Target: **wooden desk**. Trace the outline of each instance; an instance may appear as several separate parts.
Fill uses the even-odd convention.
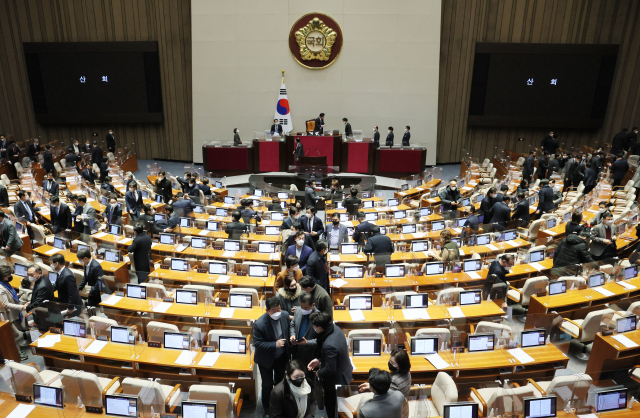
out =
[[[228,279],[223,282],[217,282],[221,275],[214,274],[200,273],[196,271],[184,272],[175,271],[163,269],[156,269],[154,272],[150,273],[149,278],[175,282],[182,284],[196,284],[214,286],[218,288],[223,287],[246,287],[255,288],[261,290],[266,287],[271,288],[274,286],[275,276],[271,275],[267,278],[248,276],[240,276],[233,274],[227,275]]]
[[[415,187],[404,191],[398,191],[394,192],[394,197],[400,199],[410,198],[420,196],[428,190],[432,189],[437,186],[441,183],[441,179],[432,179],[420,186]]]
[[[9,321],[2,321],[0,324],[0,356],[7,360],[12,360],[16,362],[20,362],[21,361],[17,346],[14,337],[11,322]]]
[[[601,333],[597,333],[594,340],[586,369],[586,373],[592,377],[594,381],[606,378],[606,372],[622,369],[629,369],[635,365],[639,364],[640,358],[640,331],[631,331],[623,334],[625,336],[637,344],[639,346],[630,348],[626,347],[611,336],[602,336]]]

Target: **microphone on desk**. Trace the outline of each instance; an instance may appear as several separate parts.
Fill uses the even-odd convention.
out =
[[[305,156],[310,152],[311,148],[308,148],[307,153],[306,151]]]
[[[316,152],[318,153],[318,156],[320,156],[320,154],[318,150],[318,148],[316,148]]]

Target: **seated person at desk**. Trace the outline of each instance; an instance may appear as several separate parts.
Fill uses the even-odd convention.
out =
[[[297,221],[292,225],[291,230],[292,232],[284,243],[284,249],[286,250],[291,246],[295,244],[296,237],[299,232],[303,232],[302,226],[300,222]],[[310,247],[314,252],[315,248],[315,243],[309,234],[305,234],[304,241],[304,245]]]
[[[483,297],[489,296],[493,284],[503,283],[507,283],[506,274],[508,274],[510,269],[515,263],[515,256],[511,253],[502,255],[491,263],[489,269],[483,288]]]
[[[553,260],[553,266],[551,270],[551,275],[557,277],[574,275],[571,270],[575,271],[575,268],[571,269],[566,267],[573,267],[577,264],[582,263],[589,263],[594,261],[591,256],[588,250],[588,244],[590,235],[589,231],[583,229],[578,234],[574,233],[568,234],[555,249]]]
[[[211,195],[211,189],[209,185],[209,178],[203,178],[202,180],[202,184],[198,184],[199,189],[202,191],[205,197],[210,197]]]
[[[409,398],[411,383],[411,375],[410,371],[411,367],[411,362],[406,350],[402,348],[396,348],[391,352],[388,364],[391,379],[390,390],[401,392],[406,398]],[[359,386],[359,391],[361,392],[370,391],[370,385],[367,381]],[[408,403],[403,406],[402,415],[403,418],[408,418],[409,414],[409,406]]]
[[[199,200],[199,195],[200,189],[198,186],[196,179],[193,176],[189,181],[187,185],[184,189],[184,193],[188,194],[190,198],[196,201]]]
[[[272,135],[277,135],[281,136],[283,132],[283,126],[280,124],[279,123],[278,119],[274,119],[274,123],[271,126],[270,131]]]
[[[298,212],[298,209],[294,206],[293,206],[289,208],[289,216],[283,221],[282,225],[282,229],[290,229],[293,223],[297,221],[298,220],[300,216]]]
[[[293,276],[287,275],[284,279],[284,285],[277,290],[277,296],[280,301],[283,314],[287,314],[290,320],[293,320],[294,314],[297,308],[300,306],[299,297],[302,291],[298,282]]]
[[[364,244],[365,238],[369,238],[371,227],[376,224],[370,222],[366,220],[366,214],[362,211],[358,211],[357,216],[359,224],[356,226],[352,237],[354,241],[362,245]]]
[[[145,230],[149,222],[153,227],[153,233],[157,233],[161,231],[156,228],[154,216],[156,211],[148,204],[144,204],[142,207],[142,214],[138,218],[137,223],[141,224]]]
[[[111,197],[102,215],[103,217],[103,221],[109,224],[114,224],[122,226],[123,225],[122,220],[122,210],[118,204],[116,197]]]
[[[299,259],[299,267],[303,273],[306,269],[306,264],[309,257],[314,251],[310,246],[305,243],[305,239],[308,239],[313,245],[313,242],[308,234],[307,236],[303,231],[299,230],[292,236],[294,244],[287,247],[285,258],[289,256],[294,255]]]
[[[323,130],[325,126],[324,119],[325,114],[324,113],[320,113],[318,118],[315,119],[314,133],[317,135],[321,135],[323,134]]]
[[[371,228],[371,236],[368,240],[363,251],[364,253],[369,254],[385,254],[390,256],[394,251],[393,243],[389,237],[385,235],[380,234],[380,229],[378,225],[373,225]]]
[[[399,391],[390,389],[392,380],[389,372],[376,368],[371,368],[369,372],[368,383],[368,388],[374,393],[374,397],[366,401],[360,408],[358,417],[367,418],[398,418],[402,417],[403,407],[405,403],[405,396]]]
[[[310,235],[314,243],[318,241],[319,237],[324,230],[324,226],[322,220],[315,215],[317,211],[315,207],[311,206],[307,206],[305,216],[301,216],[300,221],[302,228],[304,232]]]
[[[603,217],[603,221],[591,229],[591,245],[589,251],[593,259],[597,261],[618,257],[617,247],[616,243],[618,232],[617,226],[613,223],[613,214],[606,212]]]
[[[174,211],[172,204],[166,204],[165,207],[166,220],[160,220],[156,221],[155,225],[158,230],[166,232],[172,232],[173,230],[180,222],[179,217]]]
[[[47,173],[47,179],[43,181],[42,187],[47,194],[48,192],[50,196],[57,196],[59,192],[59,187],[57,183],[54,178],[54,176],[52,172],[48,172],[50,173]]]
[[[182,216],[185,217],[192,213],[196,206],[196,204],[190,199],[188,194],[184,193],[181,198],[174,202],[173,205],[174,210],[177,212],[178,216]]]
[[[439,197],[443,205],[442,210],[443,212],[447,212],[455,211],[462,206],[462,197],[460,192],[457,186],[457,182],[455,179],[451,179],[447,187],[446,187],[439,193]],[[455,212],[454,212],[453,217],[455,217]]]
[[[358,190],[354,187],[353,186],[350,190],[350,196],[344,199],[343,203],[343,207],[346,209],[348,204],[349,205],[356,205],[360,206],[362,201],[361,200],[358,196]]]
[[[519,220],[519,226],[524,228],[528,227],[530,221],[530,217],[529,200],[525,196],[525,192],[518,192],[516,196],[517,201],[514,206],[514,210],[511,216],[511,220]]]
[[[285,257],[285,268],[280,271],[277,275],[274,284],[274,285],[276,291],[284,285],[284,278],[288,276],[293,279],[297,282],[299,282],[303,276],[302,270],[299,267],[299,258],[294,254]]]
[[[461,238],[465,238],[477,234],[479,230],[479,226],[480,222],[478,217],[476,214],[476,210],[475,206],[471,205],[469,207],[469,214],[462,230]]]
[[[105,176],[103,181],[101,185],[101,190],[105,190],[110,193],[116,193],[116,191],[115,187],[111,184],[112,180],[113,179],[109,176]]]
[[[241,207],[240,209],[241,213],[241,217],[246,224],[249,224],[251,219],[254,219],[256,223],[261,222],[261,218],[255,210],[254,211],[253,199],[241,199]]]
[[[95,181],[99,179],[99,177],[94,171],[91,165],[86,165],[81,171],[81,177],[87,181],[90,185],[94,185]]]
[[[66,231],[70,231],[72,228],[72,218],[70,210],[68,206],[60,202],[58,196],[54,196],[50,198],[50,215],[52,228],[52,232],[55,234]]]
[[[283,210],[281,206],[281,201],[279,198],[275,197],[272,199],[272,203],[268,205],[267,209],[268,211],[277,212],[283,212]]]
[[[130,215],[131,219],[137,219],[140,213],[140,211],[143,205],[143,200],[142,193],[138,191],[136,182],[129,185],[129,191],[125,195],[125,200],[127,213]]]
[[[341,243],[347,243],[349,240],[348,231],[346,226],[340,223],[340,213],[334,212],[332,216],[332,224],[326,226],[325,237],[330,249],[338,249]]]
[[[237,209],[232,211],[231,215],[234,222],[231,222],[226,225],[225,231],[230,239],[238,239],[240,235],[247,232],[248,225],[244,223],[240,222],[241,216],[241,212]]]
[[[441,249],[439,255],[434,254],[434,258],[439,261],[451,262],[460,260],[460,255],[458,245],[452,241],[452,233],[448,230],[444,230],[440,232],[441,242]]]
[[[580,232],[585,228],[581,225],[582,219],[582,212],[574,212],[571,217],[571,218],[570,222],[566,224],[566,233],[567,235],[572,234],[578,234],[579,236]]]

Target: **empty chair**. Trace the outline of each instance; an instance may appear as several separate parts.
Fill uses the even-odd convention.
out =
[[[536,239],[538,235],[538,232],[542,224],[543,219],[539,219],[534,221],[530,224],[528,228],[518,228],[518,233],[521,238],[531,241]]]
[[[147,298],[155,298],[160,299],[166,297],[167,293],[166,289],[164,285],[153,283],[147,282],[147,283],[140,284],[146,286],[146,294]]]
[[[444,404],[450,403],[458,401],[458,390],[455,382],[446,372],[439,372],[431,388],[431,395],[427,402],[429,417],[434,417],[443,416]],[[409,417],[417,416],[414,411],[415,409],[415,403],[410,401],[409,404]]]
[[[228,386],[206,385],[196,385],[190,385],[188,400],[193,401],[216,401],[217,407],[216,413],[221,417],[231,418],[239,416],[242,404],[241,390],[239,387],[235,393],[231,392]]]
[[[179,332],[179,328],[175,325],[156,321],[150,321],[147,325],[147,340],[155,342],[164,342],[164,335],[165,331],[174,332]]]
[[[125,378],[122,382],[122,394],[127,395],[138,396],[141,391],[145,390],[145,400],[144,405],[153,406],[156,413],[163,412],[172,413],[180,399],[180,383],[174,386],[162,385],[155,381],[151,381],[134,378]],[[149,395],[153,392],[153,396]]]
[[[566,290],[575,289],[584,284],[586,284],[586,279],[582,277],[578,276],[562,276],[558,278],[558,281],[565,281],[566,283]]]
[[[438,347],[441,347],[443,342],[446,342],[447,348],[450,344],[451,336],[450,330],[447,328],[424,328],[416,330],[415,337],[438,336]],[[410,338],[407,332],[407,340],[411,339]]]
[[[78,396],[80,396],[84,404],[90,406],[103,407],[105,394],[112,395],[117,393],[120,387],[120,377],[108,378],[98,377],[94,374],[82,371],[70,370],[66,369],[61,372],[61,380],[64,388],[65,402],[75,402]]]
[[[541,277],[536,277],[527,279],[524,284],[523,288],[519,289],[512,287],[508,290],[507,295],[508,298],[518,303],[522,306],[525,307],[529,305],[530,297],[533,295],[543,291],[547,288],[549,281],[548,277],[544,276],[539,276]]]
[[[437,305],[445,304],[450,304],[454,301],[457,301],[459,297],[459,293],[460,293],[466,290],[463,288],[454,287],[450,288],[444,289],[438,293],[436,301]]]
[[[218,348],[219,344],[219,337],[221,336],[242,337],[242,333],[238,330],[234,330],[216,329],[217,330],[212,330],[208,332],[207,340],[207,344],[214,347]]]
[[[506,333],[509,337],[514,333],[510,325],[497,323],[486,321],[480,321],[475,327],[474,334],[492,333],[498,338],[504,337]]]
[[[414,295],[418,294],[417,292],[413,291],[402,291],[400,292],[395,292],[387,293],[385,296],[386,301],[391,303],[394,301],[400,302],[403,306],[404,304],[405,306],[406,296],[410,295]]]
[[[353,330],[349,331],[347,340],[350,347],[351,348],[352,343],[354,339],[370,338],[375,339],[380,339],[382,342],[382,344],[385,344],[385,339],[382,330],[378,329],[363,329],[361,330]]]
[[[514,405],[514,400],[519,400],[518,404],[523,405],[523,398],[535,395],[534,388],[530,385],[506,389],[499,387],[476,389],[471,387],[470,400],[478,403],[480,412],[485,416],[487,411],[495,407],[501,406],[498,411],[506,413],[516,412]]]
[[[577,319],[573,320],[564,318],[560,328],[565,332],[582,344],[582,351],[576,355],[577,357],[583,360],[587,360],[588,356],[586,353],[588,344],[592,343],[597,332],[600,331],[602,319],[605,313],[613,315],[614,311],[610,309],[606,309],[602,310],[594,311],[588,313],[585,319]]]
[[[9,365],[11,369],[13,383],[17,394],[28,396],[33,396],[33,384],[38,383],[61,388],[62,384],[59,378],[60,374],[56,372],[47,370],[41,371],[35,363],[23,364],[15,362],[11,362]]]
[[[10,258],[12,263],[16,263],[21,264],[27,266],[31,264],[29,260],[26,259],[26,258],[16,254],[10,256]]]
[[[590,387],[592,383],[592,378],[586,374],[576,375],[556,376],[551,381],[541,382],[537,382],[532,379],[528,379],[529,385],[533,386],[535,396],[538,397],[556,394],[559,395],[564,392],[555,390],[561,387],[565,387],[570,390],[574,399],[586,399]],[[563,399],[565,402],[571,399]]]

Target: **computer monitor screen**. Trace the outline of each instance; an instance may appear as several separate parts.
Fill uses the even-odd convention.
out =
[[[407,191],[409,189],[409,185],[408,184],[404,184],[402,185],[401,186],[401,191]]]
[[[366,221],[368,221],[373,222],[378,220],[378,213],[374,212],[372,213],[366,213],[365,216]]]
[[[335,209],[345,209],[342,202],[338,201],[335,204]]]
[[[145,286],[132,284],[127,284],[126,289],[127,298],[146,299],[146,288]]]
[[[549,294],[552,295],[561,294],[566,293],[566,281],[562,280],[564,281],[554,281],[549,283]]]
[[[515,240],[517,238],[517,234],[515,230],[507,230],[509,231],[504,231],[501,235],[502,240],[505,241]]]
[[[28,271],[28,267],[24,265],[16,263],[14,265],[14,274],[16,275],[24,278],[28,276],[27,271]]]
[[[535,262],[539,262],[544,260],[544,250],[537,250],[539,251],[534,251],[529,253],[529,260],[531,263]]]
[[[438,351],[438,337],[411,337],[411,355],[417,355],[432,354]]]
[[[131,331],[129,327],[123,326],[115,326],[111,325],[111,341],[115,343],[130,344],[135,344],[135,338]]]
[[[387,233],[387,231],[386,226],[379,226],[381,236],[382,235],[386,235]]]
[[[444,229],[445,227],[445,223],[442,221],[433,221],[435,222],[431,222],[431,230],[434,231],[439,231]]]
[[[540,398],[534,397],[528,397],[524,398],[524,418],[551,418],[556,417],[556,408],[557,402],[556,396],[545,396]]]
[[[615,389],[602,391],[596,393],[596,412],[602,412],[616,410],[621,409],[625,409],[627,405],[627,389]]]
[[[487,334],[480,334],[468,335],[467,339],[467,343],[468,351],[471,352],[492,351],[494,348],[494,340],[495,336],[493,333]]]
[[[432,214],[432,211],[430,207],[425,207],[427,208],[421,208],[420,211],[420,215],[423,216],[428,216]]]
[[[374,204],[375,203],[371,200],[361,202],[363,203],[363,207],[364,209],[368,209],[373,208]]]
[[[364,266],[345,266],[344,269],[344,277],[347,278],[363,278],[364,276]]]
[[[24,225],[20,222],[16,222],[15,224],[16,230],[19,233],[23,233],[24,229]]]
[[[105,399],[105,415],[109,415],[121,417],[138,417],[138,413],[137,396],[109,395],[104,395]]]
[[[205,418],[216,418],[216,403],[211,401],[205,402],[183,401],[182,404],[182,417]]]
[[[209,274],[213,274],[226,275],[227,271],[227,265],[226,263],[214,262],[210,262],[209,265]]]
[[[216,208],[216,216],[222,217],[226,217],[227,215],[227,210],[223,208]]]
[[[349,298],[349,310],[372,310],[372,295],[351,295]]]
[[[43,406],[59,408],[63,408],[63,387],[54,387],[43,384],[33,383],[33,394],[34,404]]]
[[[65,249],[64,240],[64,239],[58,237],[54,237],[54,240],[53,247],[63,250]]]
[[[110,226],[109,224],[109,233],[113,235],[122,235],[122,231],[121,233],[122,227],[118,225],[111,224]]]
[[[143,199],[147,199],[148,197],[148,191],[144,190],[143,189],[141,193],[143,198]]]
[[[286,201],[282,201],[281,203],[280,201],[280,206],[282,209],[286,209],[287,207],[287,203]]]
[[[235,204],[235,198],[231,196],[225,196],[224,199],[224,204]]]
[[[482,291],[480,290],[473,290],[475,291],[471,291],[461,292],[459,295],[460,305],[464,306],[465,305],[481,304],[481,295]]]
[[[418,252],[427,251],[428,249],[428,242],[426,241],[413,241],[411,244],[411,251],[414,252]]]
[[[256,277],[267,277],[268,275],[268,266],[264,265],[249,265],[249,276]]]
[[[589,287],[596,287],[604,285],[605,281],[603,273],[597,273],[589,276]]]
[[[372,338],[363,338],[361,339],[355,339],[352,341],[353,347],[353,356],[377,356],[381,354],[381,340]]]
[[[115,250],[105,250],[104,257],[105,261],[113,262],[114,263],[118,263],[120,260],[120,255],[119,251]]]
[[[285,217],[285,214],[282,212],[271,212],[271,220],[276,221],[283,221]]]
[[[265,235],[274,236],[276,236],[280,234],[280,228],[277,226],[266,226],[265,229]]]
[[[349,214],[345,213],[340,213],[340,222],[345,222],[349,221]]]
[[[277,197],[280,199],[289,199],[289,194],[286,192],[278,192]]]
[[[269,242],[267,243],[261,242],[259,243],[258,244],[258,252],[261,253],[271,253],[275,252],[275,243]]]
[[[468,198],[466,198],[462,200],[462,206],[470,206],[470,199]]]
[[[371,197],[371,192],[369,191],[362,191],[361,193],[361,197],[364,199],[372,198]]]
[[[164,221],[166,220],[166,216],[165,214],[161,214],[158,213],[154,214],[154,221]]]
[[[84,338],[86,335],[86,327],[84,323],[72,320],[63,320],[63,334],[67,336]]]
[[[197,294],[198,296],[198,290],[177,289],[175,294],[176,298],[175,297],[176,303],[182,304],[197,305],[198,303]]]
[[[638,266],[635,265],[625,268],[624,273],[624,280],[629,279],[637,277],[637,267]]]
[[[482,265],[482,261],[480,260],[472,259],[470,260],[465,260],[463,264],[463,271],[466,272],[470,272],[477,271],[481,270]]]
[[[156,194],[155,197],[155,202],[160,203],[164,203],[164,197],[162,195]]]
[[[455,402],[457,403],[443,404],[443,418],[478,418],[479,405],[477,403],[465,402]]]
[[[211,221],[207,221],[206,225],[206,229],[210,231],[218,231],[219,225],[219,223],[217,222]]]
[[[481,245],[486,245],[490,244],[491,240],[491,238],[489,234],[480,234],[482,235],[477,235],[476,240],[476,245],[480,246]]]
[[[457,226],[461,228],[465,226],[467,219],[468,218],[458,218],[457,221]]]
[[[79,244],[77,246],[77,252],[82,251],[80,250],[91,248],[87,245]]]
[[[215,188],[219,189],[223,188],[223,184],[219,181],[215,181]]]
[[[398,211],[394,211],[394,219],[404,219],[406,216],[406,211],[404,210],[400,210]]]
[[[205,208],[201,205],[196,205],[194,209],[194,213],[199,214],[201,214],[205,212],[204,209]]]
[[[55,285],[57,281],[58,273],[54,272],[49,272],[48,276],[49,280],[52,284],[53,285]]]
[[[253,196],[259,197],[262,197],[263,195],[263,191],[258,189],[256,189],[255,191],[254,189]]]
[[[416,232],[416,224],[408,224],[406,225],[402,225],[402,233],[405,234],[412,234]]]
[[[176,258],[172,258],[170,268],[171,266],[171,270],[185,272],[187,272],[189,268],[189,264],[187,260],[178,259]]]
[[[569,222],[571,218],[572,215],[571,212],[568,212],[564,214],[564,222]]]
[[[243,294],[237,293],[239,294],[229,294],[229,306],[236,308],[252,308],[252,296],[249,294]]]
[[[427,275],[431,275],[444,274],[444,262],[432,262],[430,263],[425,263],[425,274]]]
[[[242,354],[246,354],[246,349],[247,349],[245,337],[241,337],[219,336],[219,352],[221,353]]]
[[[387,206],[392,207],[398,206],[399,202],[399,199],[388,199],[387,204]]]
[[[630,331],[636,331],[636,315],[631,315],[623,318],[618,318],[616,322],[616,329],[617,333],[622,333]]]
[[[529,203],[530,205],[534,205],[536,202],[536,198],[537,197],[533,196],[529,198]]]
[[[226,240],[225,239],[223,246],[224,251],[239,251],[240,249],[240,241]]]
[[[547,229],[548,229],[552,228],[556,226],[556,222],[555,218],[551,218],[547,220]]]
[[[101,196],[101,201],[100,199],[101,204],[106,206],[108,204],[108,200],[106,196]]]
[[[190,346],[190,335],[186,333],[164,331],[164,348],[171,349],[185,350],[189,350]]]
[[[175,242],[175,235],[171,234],[167,234],[161,233],[160,236],[160,243],[163,244],[173,245]]]
[[[343,254],[358,254],[358,244],[352,243],[341,243],[340,246],[340,253]]]
[[[405,308],[428,308],[428,294],[411,294],[405,296]]]
[[[525,348],[526,347],[543,346],[546,342],[546,329],[534,329],[532,330],[526,330],[522,331],[521,336],[521,347]]]
[[[385,276],[388,278],[402,277],[405,276],[405,266],[403,265],[385,265]]]
[[[180,227],[190,227],[191,223],[191,218],[185,217],[181,217],[180,220]]]
[[[207,240],[203,238],[200,238],[192,237],[191,242],[191,247],[195,249],[204,249],[206,248]]]

